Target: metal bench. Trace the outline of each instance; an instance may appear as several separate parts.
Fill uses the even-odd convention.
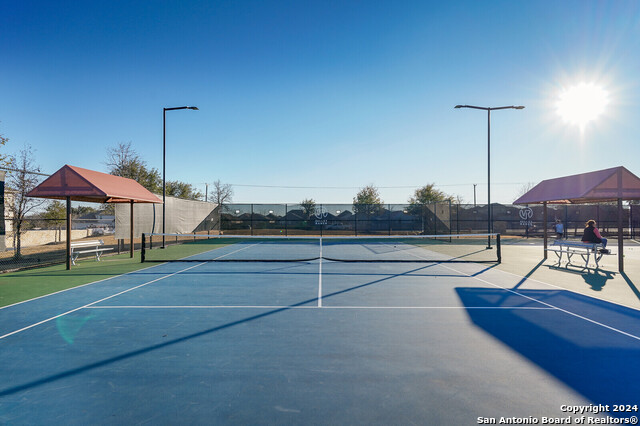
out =
[[[70,250],[71,260],[73,265],[76,265],[76,261],[80,254],[89,253],[95,253],[96,261],[100,261],[102,253],[105,251],[113,250],[113,248],[102,247],[104,246],[103,240],[91,240],[87,241],[81,241],[71,242],[70,246],[71,246]]]
[[[553,251],[558,258],[558,265],[561,265],[563,254],[566,254],[567,261],[567,265],[572,264],[572,257],[577,254],[581,257],[584,262],[584,267],[589,268],[589,261],[592,255],[595,263],[596,269],[599,268],[599,262],[604,255],[613,255],[609,252],[603,252],[604,248],[603,243],[587,243],[579,241],[555,240],[552,244],[552,248],[546,249],[549,251]]]

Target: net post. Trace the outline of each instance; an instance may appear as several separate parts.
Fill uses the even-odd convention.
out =
[[[146,237],[145,233],[142,233],[141,246],[141,263],[145,263]]]
[[[498,233],[496,236],[496,245],[497,257],[497,261],[500,265],[502,259],[501,258],[501,235]]]
[[[547,257],[548,235],[548,225],[547,220],[548,222],[547,201],[543,202],[543,248],[544,252],[543,257],[546,261]]]
[[[437,209],[437,205],[434,201],[433,206],[433,215],[434,231],[434,235],[438,235],[438,224]]]
[[[453,241],[452,240],[451,237],[452,230],[451,223],[451,218],[452,208],[451,210],[452,204],[451,199],[449,199],[449,206],[448,204],[449,212],[449,233],[450,237],[449,238],[449,242]]]
[[[354,220],[354,236],[358,236],[357,224],[358,216],[358,205],[354,204],[354,216],[353,214]]]

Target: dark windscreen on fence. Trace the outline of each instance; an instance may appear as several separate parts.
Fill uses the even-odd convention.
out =
[[[319,235],[423,235],[496,232],[506,236],[523,237],[542,237],[544,232],[543,209],[541,205],[524,206],[492,203],[492,230],[488,229],[488,209],[486,205],[444,203],[412,205],[406,204],[355,205],[351,204],[317,204],[311,205],[289,204],[232,204],[221,206],[219,231],[241,235],[294,235],[298,234]],[[587,220],[592,219],[597,221],[601,230],[613,236],[617,231],[617,206],[604,204],[592,205],[576,205],[548,206],[547,230],[557,220],[563,222],[568,238],[579,238]],[[640,226],[640,208],[636,204],[624,209],[625,236],[635,236]]]
[[[205,220],[200,221],[195,228],[185,231],[202,234],[312,236],[353,236],[483,234],[488,232],[488,210],[486,205],[460,204],[446,202],[425,205],[393,204],[363,205],[343,204],[230,204],[216,207]],[[0,272],[48,264],[65,262],[65,218],[44,218],[41,213],[31,215],[19,222],[5,214],[5,219],[0,227],[0,236],[4,245],[0,251]],[[595,219],[602,234],[608,237],[617,237],[617,206],[606,204],[588,205],[548,205],[547,229],[550,233],[552,224],[559,219],[564,225],[566,239],[580,239],[586,220]],[[545,228],[542,205],[525,206],[494,203],[492,207],[493,219],[491,232],[498,233],[507,238],[541,238]],[[102,214],[89,219],[84,216],[73,216],[72,240],[101,239],[110,250],[109,255],[128,250],[129,240],[115,238],[118,221],[112,216]],[[625,205],[623,211],[624,237],[637,238],[640,232],[640,205]],[[138,232],[153,232],[142,225]],[[136,235],[135,248],[139,248],[140,240]]]

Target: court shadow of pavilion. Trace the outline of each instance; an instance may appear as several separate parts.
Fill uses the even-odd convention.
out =
[[[516,293],[494,288],[457,288],[456,291],[472,322],[478,327],[596,404],[637,404],[637,396],[640,392],[640,369],[636,368],[640,353],[640,311],[563,290],[520,290]],[[610,412],[611,416],[629,414]],[[504,309],[476,309],[480,307]],[[521,308],[548,308],[544,309],[525,309]]]

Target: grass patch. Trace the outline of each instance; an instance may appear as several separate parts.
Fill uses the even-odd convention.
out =
[[[51,266],[4,274],[0,275],[0,307],[9,305],[93,282],[149,267],[151,266],[140,263],[140,253],[135,253],[132,259],[128,253],[112,256],[104,256],[100,262],[96,262],[94,257],[78,261],[77,266],[72,266],[70,270],[66,270],[65,264]]]

